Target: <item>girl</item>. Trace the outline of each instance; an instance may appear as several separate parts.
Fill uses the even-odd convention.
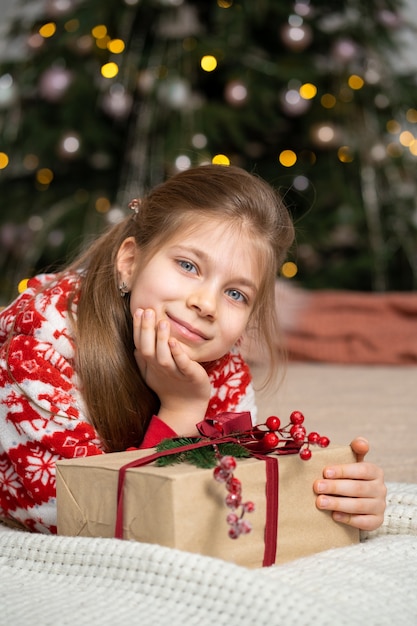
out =
[[[272,369],[276,369],[278,356],[274,347],[277,331],[274,302],[274,280],[293,238],[293,226],[284,204],[264,181],[238,168],[210,165],[183,171],[155,189],[144,200],[131,202],[132,214],[101,237],[77,260],[57,276],[40,276],[30,280],[28,289],[0,314],[1,365],[0,384],[0,516],[39,532],[56,532],[55,460],[118,451],[133,446],[151,447],[165,437],[197,435],[195,423],[220,412],[249,410],[256,417],[250,373],[236,347],[248,326],[270,347]],[[326,468],[327,477],[316,481],[317,505],[334,511],[335,518],[360,528],[377,528],[382,522],[385,492],[381,470],[372,464],[362,463]],[[359,439],[351,444],[361,461],[368,450],[367,442]]]

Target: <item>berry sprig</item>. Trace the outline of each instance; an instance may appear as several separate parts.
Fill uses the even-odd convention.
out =
[[[251,523],[244,518],[245,513],[252,513],[255,509],[254,503],[250,501],[242,502],[242,488],[241,481],[232,474],[236,468],[236,461],[234,457],[229,455],[223,456],[217,451],[216,456],[217,464],[213,471],[214,479],[225,484],[228,493],[225,498],[226,506],[233,510],[227,515],[226,520],[229,526],[228,535],[231,539],[236,539],[241,535],[250,533],[252,529]]]
[[[269,416],[264,425],[258,426],[254,432],[255,439],[257,439],[258,449],[268,452],[281,448],[285,446],[295,445],[302,460],[308,460],[313,456],[309,445],[314,444],[324,448],[328,446],[330,442],[329,438],[321,435],[314,431],[307,433],[306,429],[303,425],[305,417],[300,411],[293,411],[290,416],[290,422],[282,428],[280,419],[276,416]]]

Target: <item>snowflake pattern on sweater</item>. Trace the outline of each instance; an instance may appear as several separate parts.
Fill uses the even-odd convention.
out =
[[[69,274],[57,280],[53,275],[41,275],[30,280],[27,289],[9,306],[0,312],[0,517],[18,522],[34,532],[56,533],[55,462],[60,459],[100,454],[104,452],[98,434],[88,420],[74,366],[74,347],[68,310],[69,297],[79,285],[79,276]],[[256,416],[255,400],[249,368],[239,354],[231,352],[210,366],[209,375],[212,386],[207,417],[226,411],[250,411],[254,420]],[[72,302],[72,315],[76,317],[77,299]]]

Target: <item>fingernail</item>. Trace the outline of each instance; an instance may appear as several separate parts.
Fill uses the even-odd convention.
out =
[[[324,473],[326,478],[334,478],[336,474],[335,470],[331,468],[327,468]]]
[[[162,320],[161,322],[160,320],[160,325],[159,325],[161,330],[167,330],[168,328],[168,322],[164,320]]]
[[[324,492],[326,488],[326,484],[323,482],[319,482],[317,485],[317,491],[322,492]]]
[[[319,503],[320,507],[324,508],[328,506],[329,502],[329,499],[326,497],[325,496],[321,496],[319,499]]]
[[[137,318],[141,318],[143,314],[143,309],[139,308],[135,310],[135,315]]]
[[[144,313],[145,318],[147,319],[151,319],[153,317],[153,313],[152,309],[146,309]]]

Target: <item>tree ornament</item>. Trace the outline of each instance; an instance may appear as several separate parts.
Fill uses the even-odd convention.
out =
[[[247,100],[248,96],[248,90],[245,84],[239,80],[233,80],[227,83],[224,91],[224,95],[225,99],[231,106],[238,107],[244,105]]]
[[[58,18],[68,13],[74,9],[76,4],[74,0],[47,0],[45,8],[45,11],[48,16],[52,18]]]
[[[11,74],[7,73],[0,76],[0,109],[6,109],[10,107],[17,101],[18,97],[18,90],[15,82]]]
[[[55,103],[61,100],[72,83],[73,79],[73,75],[72,72],[63,67],[55,66],[56,67],[51,67],[44,71],[40,78],[38,87],[40,96],[45,100],[49,102]]]
[[[70,131],[62,136],[58,145],[58,152],[61,157],[67,160],[75,158],[79,154],[81,145],[81,139],[78,133]]]
[[[297,89],[291,88],[284,92],[281,96],[281,105],[282,109],[287,115],[296,117],[304,114],[308,111],[311,106],[311,100],[308,100],[302,97]]]
[[[334,44],[332,48],[331,54],[338,62],[343,63],[348,63],[355,59],[359,56],[360,49],[358,45],[352,39],[348,38],[342,38],[337,40]]]
[[[189,82],[179,77],[163,79],[158,86],[158,97],[160,101],[173,109],[183,109],[188,103],[189,105],[191,95]]]
[[[286,47],[295,52],[301,52],[307,48],[312,43],[313,35],[311,27],[307,24],[301,23],[300,25],[292,26],[291,24],[287,24],[282,27],[280,33],[281,39]]]
[[[116,83],[111,86],[107,93],[103,96],[101,104],[104,111],[113,118],[120,119],[126,118],[130,113],[133,103],[133,96],[125,88],[122,84]]]

